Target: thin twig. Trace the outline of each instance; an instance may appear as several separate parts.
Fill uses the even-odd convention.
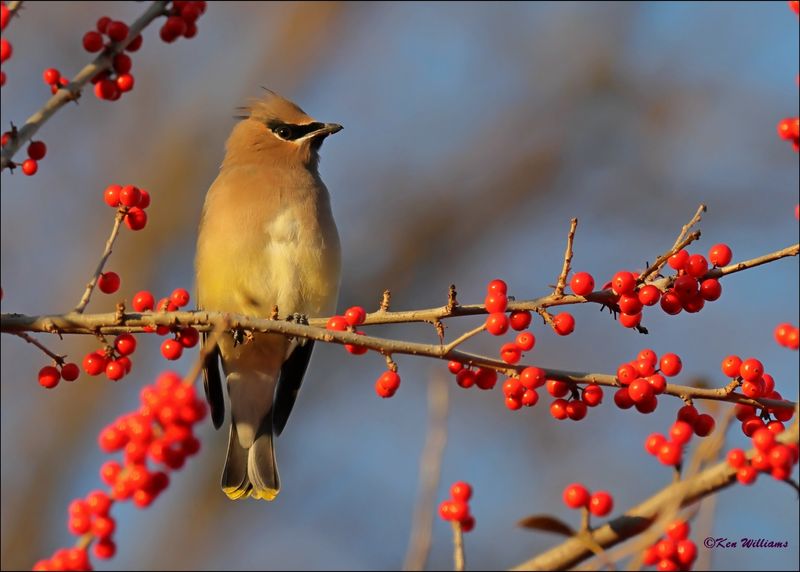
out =
[[[465,570],[465,559],[463,539],[463,533],[460,522],[456,521],[452,521],[454,553],[454,571],[461,571]]]
[[[558,279],[554,294],[555,298],[560,298],[563,294],[565,289],[568,275],[571,267],[571,263],[573,256],[573,243],[578,221],[578,218],[572,218],[570,222],[570,228],[568,234],[567,244],[564,257],[564,261],[561,273]]]
[[[113,245],[119,233],[122,222],[128,210],[121,207],[116,214],[114,224],[110,236],[106,242],[104,251],[100,259],[93,275],[86,287],[86,289],[80,301],[73,311],[79,314],[83,313],[90,300],[94,289],[106,263],[112,252]]]
[[[410,540],[403,569],[408,571],[424,569],[429,555],[435,512],[435,495],[440,479],[442,459],[447,439],[447,422],[449,403],[449,383],[445,374],[437,373],[433,377],[428,389],[429,420],[427,434],[419,465],[419,491],[414,513]]]
[[[66,356],[57,354],[53,352],[35,338],[24,332],[18,332],[13,334],[35,346],[56,362],[60,366],[64,364]]]
[[[37,111],[27,119],[25,123],[17,132],[16,136],[9,140],[0,153],[0,171],[10,166],[15,153],[29,141],[44,123],[62,107],[79,96],[81,89],[99,73],[111,69],[114,56],[122,52],[127,45],[137,37],[146,26],[156,18],[164,14],[168,1],[159,0],[154,2],[129,28],[129,33],[126,39],[120,42],[112,44],[109,48],[100,53],[94,60],[80,71],[65,88],[60,89]]]
[[[455,348],[476,335],[486,330],[486,323],[484,323],[479,326],[463,334],[445,346],[444,347],[446,352],[449,352],[455,349]]]
[[[15,0],[7,3],[6,6],[9,12],[9,22],[11,21],[10,18],[14,17],[19,11],[22,8],[23,2],[22,0]]]
[[[698,232],[696,237],[686,242],[689,230],[700,221],[703,213],[707,211],[707,206],[704,204],[700,204],[696,212],[687,224],[683,226],[672,247],[665,253],[658,258],[655,263],[645,270],[639,277],[639,281],[644,281],[650,276],[658,272],[661,268],[667,262],[668,258],[700,236]]]

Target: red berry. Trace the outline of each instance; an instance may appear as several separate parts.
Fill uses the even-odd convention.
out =
[[[48,389],[57,386],[61,378],[61,374],[57,368],[52,366],[46,366],[39,370],[38,377],[39,384]]]
[[[721,297],[722,289],[720,282],[716,279],[710,278],[703,281],[700,285],[700,295],[704,301],[715,301]]]
[[[598,385],[594,384],[590,384],[585,387],[582,392],[582,399],[585,404],[590,407],[594,407],[598,405],[602,402],[603,394],[602,388]]]
[[[119,196],[120,192],[122,188],[120,185],[112,184],[105,189],[104,196],[104,201],[110,206],[114,208],[118,207],[120,203]]]
[[[616,273],[612,279],[612,290],[618,295],[629,294],[633,294],[636,284],[636,278],[633,273],[626,271],[621,271]]]
[[[655,372],[655,363],[654,363],[648,359],[643,360],[638,358],[637,361],[632,364],[640,377],[647,377],[653,375]]]
[[[524,391],[521,399],[521,403],[523,406],[530,407],[534,406],[538,401],[539,397],[537,391],[530,389]]]
[[[41,141],[32,141],[29,145],[27,151],[29,157],[34,160],[38,161],[44,158],[46,154],[47,149],[45,143]]]
[[[628,388],[628,392],[631,399],[636,404],[650,401],[656,395],[652,387],[647,380],[639,378],[631,382]]]
[[[522,407],[522,403],[521,398],[515,397],[506,397],[505,402],[506,407],[510,410],[515,411],[513,410],[518,410]]]
[[[625,314],[636,314],[640,312],[643,306],[637,295],[636,294],[626,295],[621,295],[618,301],[618,305],[621,312]]]
[[[120,75],[129,73],[132,68],[132,61],[131,57],[124,53],[119,53],[114,56],[112,63],[113,68],[116,73]]]
[[[114,272],[107,272],[105,273],[101,273],[98,279],[97,284],[98,288],[104,293],[109,294],[116,292],[120,286],[120,277]]]
[[[667,353],[662,356],[660,362],[660,369],[662,374],[668,377],[672,377],[678,375],[682,368],[682,363],[680,358],[677,354],[671,353]]]
[[[131,207],[125,218],[125,223],[131,230],[136,231],[143,229],[146,225],[147,221],[147,215],[145,211],[138,207]]]
[[[522,332],[515,337],[515,343],[521,351],[527,351],[531,350],[534,346],[536,341],[534,335],[529,332]]]
[[[619,316],[619,323],[624,327],[629,328],[633,328],[639,325],[641,321],[642,317],[641,312],[632,315],[621,313]]]
[[[628,385],[639,377],[639,375],[635,367],[631,365],[626,363],[619,366],[616,373],[617,380],[623,385]]]
[[[735,355],[730,355],[723,360],[721,366],[722,371],[727,377],[734,378],[738,377],[740,374],[740,369],[742,362],[741,358]]]
[[[545,384],[546,380],[546,372],[540,368],[532,366],[524,369],[520,372],[520,383],[527,389],[535,389]]]
[[[452,513],[453,513],[453,501],[448,501],[440,502],[439,509],[439,514],[442,519],[448,521],[454,520]]]
[[[576,295],[585,296],[591,293],[594,289],[595,284],[594,279],[588,272],[579,272],[574,274],[570,282],[570,286],[572,290]]]
[[[472,493],[472,487],[467,483],[462,481],[458,481],[451,486],[450,491],[451,497],[455,500],[465,502],[469,501],[471,497]]]
[[[737,470],[736,478],[741,484],[745,485],[749,485],[754,483],[758,475],[758,471],[754,467],[750,466],[743,466]]]
[[[613,508],[613,497],[607,492],[603,491],[599,491],[592,494],[590,498],[588,507],[591,514],[599,517],[603,517],[609,514]]]
[[[466,369],[462,369],[456,376],[456,382],[459,386],[463,388],[467,388],[472,387],[475,383],[476,379],[476,375],[473,371]]]
[[[764,452],[768,452],[775,444],[775,434],[767,428],[762,428],[755,431],[752,436],[753,445],[758,449]]]
[[[78,365],[74,363],[66,363],[61,369],[61,375],[64,380],[68,382],[71,382],[77,379],[79,376],[80,371]]]
[[[705,275],[708,271],[708,263],[704,256],[700,254],[694,254],[689,257],[686,267],[686,272],[692,277],[699,278]]]
[[[125,51],[132,52],[136,52],[141,47],[143,40],[141,34],[139,34],[126,46]]]
[[[96,31],[88,31],[83,37],[82,43],[85,50],[91,53],[100,51],[103,47],[103,39],[101,34]]]
[[[120,92],[115,82],[107,78],[96,83],[94,89],[95,96],[99,99],[113,101],[119,98]]]
[[[749,358],[742,362],[740,369],[740,376],[746,381],[754,381],[762,377],[764,372],[764,366],[760,361],[754,358]]]
[[[395,372],[390,370],[386,370],[378,379],[378,383],[388,390],[392,393],[396,392],[400,385],[401,381],[400,376]]]
[[[116,360],[112,360],[107,363],[105,371],[106,375],[109,379],[113,381],[117,381],[122,378],[126,374],[124,364]]]
[[[649,399],[645,399],[645,400],[633,403],[638,412],[643,414],[647,414],[651,413],[656,410],[658,403],[657,397],[653,394]]]
[[[177,38],[183,35],[186,31],[187,27],[187,23],[181,18],[177,16],[169,16],[163,27],[168,30],[165,34],[169,37]]]
[[[46,68],[43,73],[43,81],[48,85],[53,85],[58,86],[60,78],[61,78],[60,73],[57,69],[53,68]]]
[[[150,194],[145,189],[140,189],[140,195],[139,208],[144,209],[148,208],[150,206],[151,200]]]
[[[33,159],[28,158],[22,162],[21,168],[23,173],[27,176],[31,176],[35,174],[38,170],[38,166],[37,162]]]
[[[84,358],[83,363],[83,368],[86,373],[91,376],[97,375],[104,371],[106,367],[106,360],[105,355],[99,351],[87,354]]]
[[[144,312],[153,310],[155,302],[153,295],[148,291],[141,291],[134,295],[132,303],[133,309],[137,312]]]
[[[566,395],[569,391],[569,385],[567,382],[556,380],[551,379],[546,381],[546,388],[549,394],[554,397],[562,397]]]
[[[690,529],[689,525],[686,521],[679,519],[669,524],[665,530],[667,537],[676,542],[686,539],[689,535]]]
[[[97,31],[101,33],[101,34],[105,34],[107,30],[108,26],[112,21],[108,16],[103,16],[97,20],[96,27]]]
[[[700,414],[696,419],[693,425],[695,434],[701,437],[704,437],[710,434],[713,430],[715,426],[715,420],[711,415],[705,414]]]
[[[669,257],[668,261],[668,265],[673,269],[679,271],[684,270],[687,264],[689,259],[689,253],[685,250],[681,250]]]
[[[570,334],[574,331],[575,321],[572,315],[567,312],[563,312],[556,315],[553,319],[553,324],[555,332],[559,335],[565,336]]]
[[[125,356],[134,353],[136,346],[136,339],[129,333],[119,334],[115,340],[114,344],[117,351],[120,355]]]
[[[664,312],[670,315],[676,315],[680,313],[683,307],[680,299],[674,291],[670,289],[661,296],[660,303],[661,308]]]
[[[697,549],[696,545],[693,541],[686,539],[677,542],[676,555],[678,562],[683,566],[679,569],[688,569],[697,557]]]
[[[698,280],[695,277],[687,275],[681,275],[673,282],[673,290],[682,301],[689,300],[697,294],[699,286]]]
[[[174,304],[179,308],[187,305],[190,300],[190,296],[187,290],[181,288],[177,288],[170,294],[170,301]]]
[[[362,307],[358,306],[355,306],[348,308],[344,315],[345,319],[350,326],[355,327],[360,325],[364,323],[366,319],[366,311]]]
[[[510,364],[516,364],[521,358],[521,352],[519,348],[513,343],[507,343],[501,346],[500,352],[500,356],[503,361]]]
[[[624,387],[617,390],[614,395],[614,401],[616,406],[622,409],[629,409],[634,406],[634,402],[630,397],[629,392],[627,387]]]
[[[127,25],[123,22],[119,21],[111,21],[106,29],[106,33],[110,39],[114,42],[119,42],[124,40],[127,38],[129,29]]]
[[[200,335],[197,329],[193,327],[187,327],[181,329],[178,333],[178,340],[184,348],[189,348],[193,347],[198,343]]]
[[[590,496],[588,490],[582,485],[578,483],[573,483],[566,487],[563,492],[563,498],[564,502],[569,508],[576,509],[589,506]]]
[[[510,327],[516,331],[521,331],[526,329],[530,325],[531,321],[531,313],[528,311],[522,310],[524,311],[515,311],[511,312],[509,320],[510,320]]]
[[[739,469],[747,464],[747,459],[745,453],[742,449],[735,448],[729,451],[726,458],[729,465],[733,468]]]
[[[488,315],[486,321],[486,328],[489,333],[496,336],[502,335],[508,330],[509,322],[508,318],[504,312],[496,312]]]
[[[133,75],[128,73],[124,73],[126,74],[121,74],[116,78],[115,83],[118,89],[119,93],[126,93],[132,90],[135,83],[135,79]]]
[[[91,527],[91,519],[89,515],[85,514],[71,514],[68,523],[68,529],[71,534],[76,535],[81,535],[87,533]]]
[[[512,397],[516,399],[520,399],[523,394],[525,389],[519,380],[515,378],[508,378],[504,383],[502,387],[502,391],[506,397]]]
[[[488,293],[485,299],[485,306],[488,313],[505,312],[507,305],[507,298],[505,294],[495,293]]]
[[[161,348],[161,352],[163,356],[168,360],[176,360],[180,358],[183,350],[183,346],[177,340],[171,339],[167,339],[162,343]]]
[[[698,412],[696,408],[692,405],[685,405],[680,408],[677,414],[677,420],[686,422],[693,426],[695,421],[698,416]]]
[[[730,262],[732,258],[732,251],[728,245],[721,243],[713,246],[710,248],[708,259],[714,267],[718,267],[727,266]]]
[[[650,454],[654,456],[658,454],[661,448],[666,442],[666,438],[661,434],[657,433],[652,433],[654,434],[649,435],[645,442],[645,450]]]
[[[567,412],[567,408],[568,402],[563,399],[556,399],[551,403],[550,408],[550,413],[555,419],[562,420],[567,419],[568,415]]]
[[[574,421],[578,421],[586,417],[587,412],[587,408],[586,404],[581,401],[569,401],[566,406],[566,412],[568,417]]]
[[[671,442],[665,442],[660,449],[658,453],[658,459],[662,464],[672,466],[676,465],[680,462],[682,454],[682,449],[677,443]]]
[[[11,16],[11,12],[9,8],[3,3],[0,7],[0,29],[5,29],[10,20]]]
[[[456,374],[460,372],[463,368],[464,367],[462,363],[457,361],[451,361],[448,363],[448,367],[449,371],[453,374]]]
[[[140,198],[140,192],[138,188],[132,185],[126,185],[120,190],[119,195],[119,199],[121,204],[128,207],[134,207],[138,205]]]
[[[646,306],[652,306],[659,302],[661,295],[661,291],[657,287],[648,284],[639,289],[638,294],[639,301]]]
[[[343,331],[347,330],[348,324],[346,319],[342,316],[334,316],[329,318],[326,324],[326,329],[337,331]]]
[[[671,440],[681,445],[687,444],[693,435],[693,428],[689,423],[682,421],[676,421],[670,429],[669,436]]]
[[[116,554],[116,545],[110,538],[105,538],[93,543],[93,552],[96,557],[100,559],[110,559]]]
[[[507,284],[503,280],[499,279],[493,279],[487,286],[487,293],[492,294],[499,294],[503,296],[507,296]]]
[[[481,390],[490,390],[496,385],[497,379],[497,373],[495,370],[484,368],[479,368],[475,373],[475,383]]]

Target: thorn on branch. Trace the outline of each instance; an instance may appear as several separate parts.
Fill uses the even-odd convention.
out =
[[[444,343],[445,327],[441,320],[436,319],[433,323],[438,335],[440,345]]]
[[[448,315],[451,314],[458,305],[456,285],[452,283],[449,288],[448,295],[448,300],[446,308],[446,312]]]
[[[124,323],[125,317],[125,309],[126,309],[124,301],[119,301],[116,306],[115,311],[114,323],[120,325]]]
[[[389,311],[391,298],[391,292],[389,289],[385,289],[383,293],[382,298],[380,305],[379,311],[384,312]]]
[[[278,305],[273,305],[270,316],[271,321],[272,320],[278,320],[279,318],[279,309]]]

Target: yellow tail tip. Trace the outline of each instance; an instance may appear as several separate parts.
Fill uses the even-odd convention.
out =
[[[246,489],[234,487],[223,487],[223,492],[227,495],[229,499],[234,500],[238,500],[247,497],[250,490]]]
[[[274,500],[277,496],[279,492],[279,489],[262,489],[260,490],[252,489],[248,492],[252,498],[261,500],[270,501]]]

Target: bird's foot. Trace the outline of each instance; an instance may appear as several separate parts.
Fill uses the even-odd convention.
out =
[[[307,315],[298,312],[292,314],[287,317],[287,321],[296,323],[302,325],[309,325],[309,319]],[[308,342],[308,338],[297,338],[298,345],[303,346]]]

